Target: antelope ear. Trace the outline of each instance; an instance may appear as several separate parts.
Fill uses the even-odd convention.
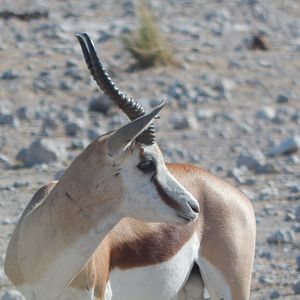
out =
[[[115,155],[125,150],[132,141],[151,124],[152,121],[155,117],[167,103],[163,100],[162,103],[155,107],[151,112],[140,117],[123,126],[114,132],[109,138],[107,142],[109,155]]]

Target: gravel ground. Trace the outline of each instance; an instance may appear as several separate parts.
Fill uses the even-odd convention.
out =
[[[180,67],[164,66],[143,70],[132,68],[133,61],[122,45],[122,36],[135,28],[134,1],[94,1],[50,1],[38,0],[18,1],[0,0],[0,246],[0,296],[12,288],[2,269],[9,237],[22,211],[37,188],[59,176],[72,160],[95,136],[116,127],[126,120],[122,114],[103,97],[90,77],[83,60],[80,48],[73,34],[83,31],[91,35],[108,71],[120,87],[148,107],[157,103],[162,98],[168,98],[169,104],[157,122],[159,143],[167,161],[194,163],[207,169],[242,189],[252,200],[257,219],[257,245],[251,299],[300,299],[300,75],[300,2],[296,0],[245,0],[179,1],[171,0],[151,2],[161,27],[171,44]],[[264,35],[268,51],[250,50],[252,37],[258,34]],[[20,15],[38,10],[43,13],[37,19],[21,20]],[[88,111],[96,101],[99,112]],[[41,153],[39,159],[30,156],[30,151]],[[8,10],[14,11],[16,15],[7,15]]]

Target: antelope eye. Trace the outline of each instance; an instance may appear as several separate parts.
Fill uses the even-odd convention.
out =
[[[141,162],[136,166],[139,168],[139,169],[146,173],[154,172],[156,171],[156,167],[155,163],[151,160],[145,160]]]

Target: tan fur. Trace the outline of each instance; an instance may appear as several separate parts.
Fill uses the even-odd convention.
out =
[[[5,272],[9,278],[14,278],[14,285],[20,285],[24,283],[24,279],[18,263],[16,263],[15,258],[17,256],[19,229],[22,219],[36,207],[43,202],[45,198],[50,192],[53,188],[57,182],[52,182],[42,187],[36,192],[27,206],[24,211],[17,225],[15,230],[15,234],[13,234],[6,253],[10,253],[11,254],[6,256],[4,268],[5,268]]]
[[[98,216],[102,214],[109,215],[113,212],[110,203],[110,199],[119,199],[122,192],[122,185],[119,178],[114,176],[110,168],[102,173],[98,171],[101,167],[105,168],[104,163],[102,162],[104,155],[102,155],[104,144],[96,139],[70,166],[61,180],[54,186],[45,186],[33,197],[15,229],[8,247],[6,256],[5,269],[8,276],[15,284],[22,285],[22,278],[18,269],[21,265],[24,275],[31,284],[37,282],[46,271],[50,262],[54,261],[56,253],[61,253],[79,237],[98,224]],[[113,190],[106,185],[101,185],[102,181],[106,180],[111,177],[111,182],[115,187]],[[51,237],[50,239],[38,238],[41,234]],[[100,200],[97,191],[100,186],[102,190]],[[94,174],[94,177],[86,177],[87,173]],[[30,234],[26,231],[23,235],[23,230],[27,230],[30,227]],[[81,266],[79,265],[78,273],[85,263]],[[22,239],[26,235],[26,240]],[[25,253],[23,258],[21,253]],[[36,266],[33,270],[31,266]],[[35,205],[36,209],[32,210]],[[30,215],[30,219],[26,217]]]
[[[70,281],[70,286],[83,289],[95,288],[95,294],[97,298],[103,300],[106,283],[109,277],[109,272],[115,268],[123,269],[160,263],[168,260],[175,255],[192,235],[197,230],[201,241],[200,254],[222,273],[230,287],[234,300],[248,299],[250,287],[254,251],[255,235],[255,221],[252,207],[246,196],[222,180],[199,168],[190,165],[168,164],[167,167],[172,174],[200,203],[200,214],[198,220],[185,226],[173,226],[155,223],[146,223],[127,218],[123,219],[102,241],[98,241],[99,245],[97,249],[84,264],[78,266],[78,275]],[[53,253],[46,250],[55,243],[55,253],[60,252],[75,239],[97,223],[99,216],[110,213],[110,199],[118,199],[122,192],[122,185],[119,178],[108,171],[103,173],[116,182],[112,185],[118,189],[104,186],[99,200],[96,192],[102,181],[101,177],[89,178],[84,177],[86,173],[100,174],[96,171],[101,162],[102,143],[95,142],[84,151],[79,158],[70,166],[62,180],[57,183],[52,183],[40,189],[30,202],[16,228],[8,248],[5,269],[8,276],[17,286],[24,282],[24,276],[32,282],[36,281],[47,268],[47,263],[53,260]],[[34,243],[43,256],[38,258],[33,251],[31,257],[26,257],[27,263],[22,261],[22,257],[18,257],[18,262],[14,261],[21,233],[19,224],[26,221],[26,215],[35,214],[29,220],[29,226],[32,230],[32,239],[21,245],[28,253],[27,247]],[[43,244],[37,244],[35,229],[42,214],[43,224],[48,235],[55,237],[49,240],[42,240]],[[37,260],[42,261],[34,272],[26,268],[36,264]],[[27,274],[22,274],[19,267],[20,263]],[[77,170],[82,170],[82,175]]]
[[[249,295],[255,242],[255,223],[253,211],[251,204],[247,197],[235,188],[202,169],[190,165],[168,164],[168,168],[174,177],[190,192],[198,199],[201,209],[201,215],[196,222],[185,226],[171,226],[153,223],[146,223],[127,218],[122,220],[111,232],[94,254],[91,260],[100,261],[103,268],[98,269],[103,275],[96,284],[96,290],[103,292],[110,270],[114,268],[129,268],[160,263],[169,259],[175,255],[196,230],[201,238],[201,254],[205,258],[223,274],[230,288],[235,300],[248,299]],[[89,279],[82,274],[96,273],[96,270],[90,270],[96,265],[89,263],[74,281],[71,286],[82,288]],[[103,294],[96,294],[102,300]]]

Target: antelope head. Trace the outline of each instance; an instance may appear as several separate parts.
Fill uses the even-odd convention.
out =
[[[163,102],[149,113],[134,100],[130,98],[118,89],[107,74],[98,57],[92,41],[86,33],[76,35],[80,43],[85,60],[92,76],[100,87],[126,114],[132,120],[128,124],[112,132],[101,137],[93,142],[101,145],[102,158],[101,167],[107,169],[106,173],[111,175],[106,177],[111,179],[110,188],[114,189],[114,180],[118,180],[115,184],[122,185],[118,206],[119,212],[123,217],[127,216],[146,221],[157,222],[164,222],[172,224],[185,224],[196,219],[199,212],[199,205],[197,200],[171,175],[166,166],[161,152],[156,142],[155,135],[155,130],[152,122],[157,115],[166,104]]]

